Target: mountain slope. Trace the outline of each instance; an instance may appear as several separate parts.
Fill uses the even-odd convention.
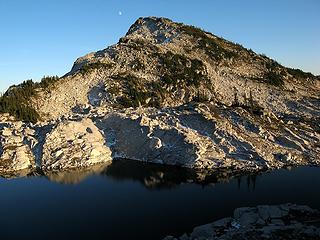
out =
[[[85,153],[88,145],[92,152],[97,144],[101,150],[101,140],[93,144],[81,136],[90,135],[94,124],[105,138],[105,146],[110,149],[113,160],[118,157],[199,169],[213,169],[230,168],[241,171],[252,171],[282,167],[290,165],[318,164],[320,149],[320,100],[320,80],[311,74],[300,70],[287,68],[271,59],[194,27],[176,23],[164,18],[149,17],[138,19],[130,28],[128,32],[118,43],[103,50],[89,54],[76,60],[70,72],[63,77],[52,81],[47,85],[35,85],[33,89],[34,94],[24,98],[25,105],[35,110],[40,115],[42,122],[35,125],[22,124],[16,132],[23,139],[25,127],[37,130],[32,136],[36,144],[31,144],[25,141],[18,143],[24,145],[34,153],[38,163],[44,170],[62,168],[87,166],[75,152],[67,150],[69,144],[78,144],[73,148]],[[88,133],[84,131],[65,138],[70,126],[81,125],[81,121],[87,123]],[[15,148],[8,144],[5,136],[2,140],[0,155],[4,156],[5,150],[14,152],[5,156],[15,155]],[[0,131],[14,132],[17,127],[8,120],[1,120],[10,126],[1,125]],[[46,147],[55,145],[55,150],[52,154]],[[54,144],[55,140],[63,145],[61,149]],[[86,156],[87,160],[93,162],[90,155]],[[10,97],[10,90],[5,94]]]
[[[108,106],[120,105],[137,107],[138,105],[158,107],[177,106],[195,100],[201,101],[210,100],[228,105],[240,105],[247,106],[250,95],[258,108],[263,108],[266,112],[294,114],[298,113],[305,115],[308,104],[319,98],[319,82],[312,74],[283,67],[275,61],[208,33],[202,31],[196,28],[179,24],[163,18],[141,18],[130,28],[126,36],[120,39],[119,43],[104,50],[89,54],[77,60],[70,73],[60,81],[58,89],[54,95],[46,96],[47,101],[36,108],[41,112],[56,117],[62,114],[67,114],[73,107],[83,104],[93,105],[97,102],[103,102]],[[299,104],[300,109],[292,106],[291,101],[305,99],[306,103]],[[53,104],[57,104],[58,112],[53,114],[50,109]]]

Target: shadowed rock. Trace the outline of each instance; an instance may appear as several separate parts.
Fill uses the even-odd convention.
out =
[[[190,235],[185,234],[178,238],[170,236],[166,237],[165,240],[194,240],[198,239],[205,240],[211,240],[215,239],[220,240],[233,240],[256,239],[260,239],[264,240],[269,239],[289,239],[293,240],[306,239],[310,240],[315,239],[320,239],[320,228],[315,226],[320,224],[320,212],[309,207],[291,204],[284,204],[271,206],[265,205],[255,207],[239,208],[234,211],[234,216],[216,221],[212,223],[196,227]]]

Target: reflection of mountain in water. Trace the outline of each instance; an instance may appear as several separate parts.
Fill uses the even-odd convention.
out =
[[[191,169],[174,166],[170,166],[123,159],[113,160],[112,163],[97,165],[83,169],[77,169],[61,171],[43,172],[39,169],[31,173],[29,172],[19,175],[20,176],[15,175],[1,176],[5,178],[28,177],[44,175],[51,181],[66,184],[77,184],[83,181],[88,177],[95,175],[99,175],[117,181],[135,181],[139,182],[149,189],[157,189],[172,188],[185,183],[194,183],[204,185],[212,185],[216,183],[227,182],[232,179],[237,177],[239,189],[242,185],[246,185],[249,190],[254,190],[255,186],[256,175],[241,176],[230,169],[231,170],[222,170],[214,172],[210,171],[196,171]]]
[[[120,181],[129,181],[127,180],[137,181],[141,182],[144,186],[151,189],[170,188],[174,187],[181,184],[188,183],[196,183],[204,185],[212,184],[222,182],[227,182],[232,178],[237,176],[239,180],[239,185],[241,182],[241,177],[231,170],[221,170],[216,172],[204,171],[196,171],[189,169],[173,166],[166,166],[157,164],[153,164],[128,160],[117,160],[107,167],[101,174],[105,175],[115,180]],[[248,187],[256,177],[248,176],[249,180],[247,179]]]
[[[104,164],[102,165],[96,165],[88,168],[82,169],[77,169],[65,171],[54,171],[46,173],[45,174],[48,178],[51,182],[52,181],[65,184],[77,184],[83,181],[88,177],[92,175],[97,175],[101,173],[108,165]]]
[[[17,178],[26,177],[35,175],[37,173],[35,173],[30,169],[22,169],[24,170],[16,171],[15,171],[11,173],[5,173],[0,175],[0,177],[8,179],[12,179]]]

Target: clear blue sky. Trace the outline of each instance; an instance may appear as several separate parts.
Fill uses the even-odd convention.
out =
[[[179,22],[195,25],[225,38],[239,43],[260,53],[264,53],[287,66],[298,68],[320,75],[320,0],[314,0],[197,0],[92,0],[88,1],[76,0],[0,0],[0,91],[4,90],[10,85],[31,78],[35,80],[39,79],[44,75],[62,75],[70,70],[75,59],[87,53],[101,49],[117,42],[120,37],[124,35],[132,23],[140,16],[164,16]]]

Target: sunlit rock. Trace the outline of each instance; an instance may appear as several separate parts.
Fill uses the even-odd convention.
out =
[[[41,166],[43,170],[58,169],[79,168],[91,166],[95,164],[105,163],[111,161],[111,151],[105,144],[105,140],[102,134],[92,122],[90,119],[83,119],[80,121],[63,121],[56,126],[47,136],[43,148],[42,164]]]

